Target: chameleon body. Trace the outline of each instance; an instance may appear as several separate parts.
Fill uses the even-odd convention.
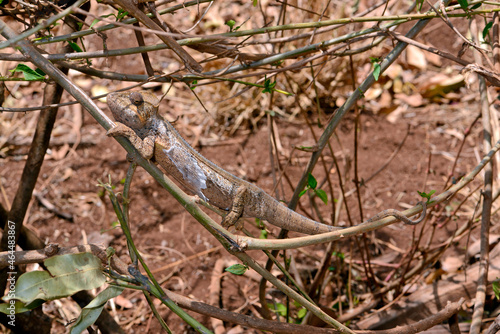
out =
[[[210,161],[197,152],[184,140],[170,123],[158,114],[159,100],[155,95],[147,91],[124,93],[113,93],[108,95],[107,100],[108,105],[116,121],[116,126],[108,131],[107,136],[125,136],[145,159],[155,162],[182,185],[210,204],[227,212],[222,222],[223,227],[235,226],[239,229],[238,219],[242,217],[251,217],[263,219],[276,226],[289,230],[307,234],[315,234],[331,232],[342,228],[326,225],[307,218],[289,209],[258,187],[231,174]]]
[[[227,172],[204,157],[196,151],[180,136],[171,123],[161,117],[158,113],[159,100],[154,94],[145,91],[126,93],[113,93],[107,96],[108,105],[116,121],[117,126],[108,131],[108,135],[127,137],[144,158],[155,162],[178,182],[205,201],[214,206],[228,212],[223,221],[225,227],[235,225],[240,217],[253,217],[263,219],[276,226],[289,230],[307,234],[315,234],[333,231],[340,228],[319,223],[303,216],[289,209],[258,187]]]

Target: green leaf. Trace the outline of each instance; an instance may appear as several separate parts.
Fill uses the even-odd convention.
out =
[[[338,252],[334,251],[333,253],[332,251],[332,256],[335,257],[337,257],[341,259],[345,259],[345,254],[341,252]]]
[[[279,303],[276,305],[276,309],[275,311],[280,314],[280,315],[284,317],[287,313],[287,309],[285,305],[281,303]]]
[[[300,319],[304,318],[307,313],[307,309],[305,308],[301,308],[297,313],[297,318]]]
[[[272,63],[271,62],[271,66],[277,67],[284,63],[284,60],[278,60],[280,61],[276,61]]]
[[[268,233],[266,229],[264,229],[260,230],[259,240],[260,239],[267,239],[268,237]]]
[[[106,256],[108,259],[115,254],[116,254],[116,250],[112,247],[110,246],[106,248]]]
[[[308,177],[308,181],[307,179],[308,185],[311,189],[315,189],[317,185],[317,181],[312,174],[309,174]]]
[[[270,79],[265,79],[263,93],[271,93],[274,88],[276,84],[276,82],[272,82],[272,84]]]
[[[107,301],[120,295],[124,289],[120,287],[114,286],[109,286],[92,300],[87,306],[83,308],[80,315],[74,324],[71,328],[70,333],[73,334],[78,334],[84,331],[85,329],[94,324],[94,323],[101,313]]]
[[[40,306],[41,305],[35,305],[38,303],[30,303],[30,305],[27,305],[21,301],[11,300],[7,303],[1,303],[0,306],[0,312],[9,315],[15,314],[22,313],[29,311]]]
[[[307,187],[299,193],[299,197],[301,197],[308,191],[309,187]]]
[[[474,5],[469,9],[474,10],[478,8],[481,7],[482,3],[478,3]]]
[[[97,18],[93,20],[89,28],[91,29],[94,25],[100,21],[100,20],[101,19]]]
[[[427,203],[431,202],[430,201],[431,196],[436,192],[436,190],[432,190],[428,193],[417,191],[417,192],[422,198],[426,198],[427,199]]]
[[[416,3],[417,11],[420,12],[422,7],[423,3],[424,0],[416,0]]]
[[[363,91],[358,87],[357,90],[360,94],[360,97],[364,98],[365,96]]]
[[[276,114],[277,113],[273,110],[266,110],[265,112],[271,116],[274,117]]]
[[[44,261],[44,263],[48,271],[36,271],[28,272],[20,276],[16,283],[16,292],[14,298],[8,295],[1,298],[4,300],[17,299],[27,304],[37,299],[48,300],[52,300],[69,296],[79,291],[93,289],[101,286],[105,283],[106,278],[102,271],[101,262],[97,257],[90,253],[80,253],[76,254],[69,254],[51,257]]]
[[[190,89],[194,91],[194,89],[195,89],[198,82],[197,80],[193,80],[191,84],[190,85]]]
[[[72,49],[76,52],[83,52],[83,51],[79,46],[77,43],[70,41],[68,41],[69,44]]]
[[[47,38],[53,37],[54,36],[50,34],[48,35],[36,38],[35,38],[31,41],[37,41]]]
[[[498,299],[496,300],[500,300],[500,281],[498,280],[496,280],[492,282],[492,288],[496,298]]]
[[[107,18],[111,16],[115,17],[116,19],[116,15],[113,13],[109,13],[111,14],[102,15],[97,19],[102,18]]]
[[[127,13],[129,12],[122,10],[124,9],[120,9],[119,8],[118,13],[116,16],[116,21],[120,21],[122,19],[129,14]]]
[[[227,25],[230,29],[230,31],[233,31],[233,28],[236,22],[233,20],[229,20],[224,24]]]
[[[374,77],[376,81],[378,81],[381,70],[380,64],[378,63],[374,63],[373,77]]]
[[[463,10],[466,11],[468,7],[468,1],[466,0],[457,0]]]
[[[255,7],[257,7],[258,1],[259,0],[252,0],[254,8]]]
[[[482,35],[483,39],[486,39],[487,34],[488,36],[489,31],[492,27],[493,26],[493,22],[488,22],[483,30]]]
[[[328,199],[327,195],[325,191],[321,189],[315,189],[314,191],[317,196],[323,201],[325,205],[328,203]]]
[[[249,268],[245,265],[241,264],[235,264],[225,269],[225,271],[229,272],[236,275],[243,275],[248,269]]]
[[[45,79],[45,73],[41,70],[38,69],[36,70],[31,69],[29,66],[23,64],[19,64],[12,70],[9,71],[13,73],[16,72],[22,72],[25,80],[32,81],[37,80],[41,80]]]

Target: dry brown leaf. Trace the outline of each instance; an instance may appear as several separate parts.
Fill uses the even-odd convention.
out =
[[[464,260],[463,255],[461,256],[449,256],[445,258],[445,259],[441,261],[441,266],[443,270],[449,273],[453,273],[458,271],[460,267],[464,266]]]
[[[94,96],[103,95],[109,93],[109,89],[107,87],[99,85],[93,85],[91,89],[91,94]],[[106,102],[106,98],[104,97],[102,98],[100,98],[99,101],[104,103]]]
[[[427,67],[427,61],[423,51],[419,48],[415,46],[411,45],[408,45],[406,52],[406,60],[408,65],[412,67],[414,67],[421,70],[425,70]]]
[[[391,94],[386,90],[384,90],[381,95],[380,100],[379,98],[378,104],[380,109],[390,109],[390,108],[393,104],[393,99]]]
[[[383,89],[378,85],[374,85],[374,86],[366,91],[364,95],[366,100],[371,101],[369,100],[373,100],[377,98],[382,95]]]
[[[438,73],[432,76],[429,75],[428,80],[422,81],[422,84],[417,88],[423,97],[445,96],[446,94],[459,88],[465,85],[464,79],[464,75],[456,75],[452,77],[441,73]]]
[[[401,78],[399,77],[393,80],[393,92],[396,93],[402,93],[404,88],[404,84]]]
[[[447,272],[442,269],[437,269],[432,272],[425,278],[425,282],[427,285],[431,284],[436,281],[441,279],[441,276]]]
[[[68,144],[66,143],[65,143],[58,149],[52,148],[51,150],[51,154],[48,156],[57,161],[63,159],[67,154],[70,148]]]
[[[396,78],[401,76],[403,71],[403,69],[401,65],[397,64],[394,64],[388,68],[385,72],[384,75],[385,75],[391,79],[393,80]]]
[[[480,247],[481,241],[477,240],[469,247],[467,252],[468,257],[472,257],[480,253]],[[489,245],[490,249],[494,248],[496,244],[500,241],[500,235],[496,234],[490,234],[489,239]]]
[[[119,306],[124,309],[129,309],[133,307],[134,306],[132,302],[128,299],[123,297],[122,295],[117,295],[119,296],[115,297],[115,303]]]
[[[438,67],[441,67],[442,65],[441,57],[438,55],[434,53],[428,52],[424,52],[424,55],[426,59],[428,62],[429,63]]]
[[[412,107],[418,107],[423,105],[424,104],[424,100],[422,96],[418,93],[415,93],[411,95],[401,94],[395,94],[395,98],[407,104]]]
[[[397,121],[400,117],[402,113],[408,109],[408,106],[404,105],[406,106],[400,106],[396,108],[393,112],[388,115],[386,119],[391,123],[393,124],[397,122]]]
[[[64,169],[63,174],[61,178],[61,181],[64,181],[68,179],[73,176],[74,172],[75,171],[71,168],[69,167]]]

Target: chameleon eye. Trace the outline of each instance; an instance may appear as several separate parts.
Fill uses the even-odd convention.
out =
[[[144,100],[141,94],[137,92],[132,92],[129,97],[132,104],[139,106],[144,103]]]

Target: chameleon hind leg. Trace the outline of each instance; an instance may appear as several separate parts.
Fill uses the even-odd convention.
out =
[[[243,221],[239,221],[243,213],[245,202],[245,196],[247,190],[245,186],[239,186],[236,191],[233,201],[231,209],[223,219],[221,225],[227,229],[232,226],[235,226],[236,229],[239,230],[243,228]]]

